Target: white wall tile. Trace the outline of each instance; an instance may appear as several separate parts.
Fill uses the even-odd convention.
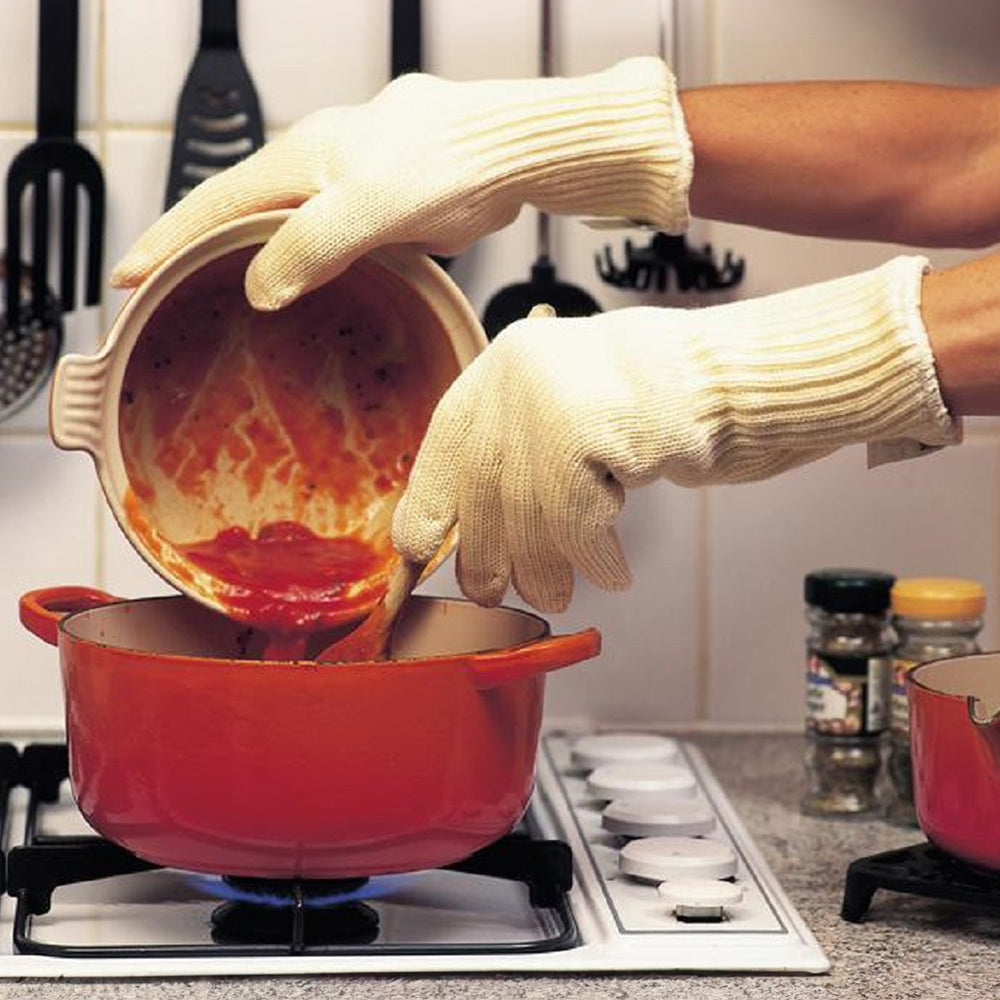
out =
[[[1000,7],[985,0],[963,3],[958,7],[921,0],[883,0],[875,5],[865,0],[811,0],[807,3],[789,3],[784,0],[715,0],[717,79],[721,82],[854,78],[891,78],[955,84],[996,84],[995,38],[1000,37]]]
[[[284,0],[280,5],[264,0],[245,0],[241,6],[241,44],[257,90],[266,122],[277,127],[285,126],[311,111],[334,104],[356,103],[371,98],[388,79],[390,59],[388,5],[381,3],[316,3],[311,0]]]
[[[283,127],[308,112],[333,103],[351,103],[367,99],[387,80],[389,61],[388,6],[383,4],[318,3],[313,0],[286,0],[278,5],[264,0],[244,0],[239,6],[239,42],[268,127]],[[141,124],[172,128],[181,91],[199,46],[200,4],[195,0],[178,3],[137,4],[132,0],[106,0],[107,115],[110,122],[132,126]]]
[[[130,130],[115,130],[109,133],[105,143],[105,169],[108,193],[105,266],[107,274],[131,245],[162,212],[170,158],[171,136],[165,132],[149,132]],[[125,293],[106,285],[107,310],[105,319],[109,325],[125,297]]]
[[[602,632],[602,651],[599,657],[551,675],[547,684],[546,714],[560,718],[587,716],[610,722],[666,723],[688,720],[699,712],[700,682],[696,666],[704,653],[698,624],[702,583],[700,550],[702,506],[700,493],[660,483],[629,493],[618,532],[633,575],[632,588],[622,593],[607,593],[578,578],[574,599],[568,612],[546,616],[554,633],[562,634],[593,626]],[[422,586],[422,592],[443,596],[461,596],[454,577],[453,563],[449,560]],[[503,603],[530,610],[511,590]]]
[[[96,554],[95,531],[98,507],[96,481],[91,462],[83,455],[60,452],[44,439],[1,437],[0,442],[0,467],[4,468],[0,492],[0,542],[4,553],[0,561],[0,640],[0,729],[29,720],[58,724],[62,714],[57,651],[26,632],[17,619],[17,602],[22,593],[37,588],[72,584],[91,585],[95,583]]]
[[[200,3],[193,1],[162,3],[136,3],[132,0],[104,0],[105,86],[105,112],[108,122],[115,124],[141,124],[168,127],[173,120],[177,102],[190,62],[197,47]]]
[[[3,85],[0,89],[0,123],[7,125],[35,125],[37,104],[38,2],[8,2],[3,5],[4,18],[0,35],[0,66],[4,66]],[[98,116],[97,84],[99,13],[99,0],[80,0],[77,98],[78,122],[81,127],[92,125]]]
[[[710,490],[708,528],[710,718],[727,722],[797,721],[802,718],[805,626],[802,591],[804,574],[817,568],[855,566],[884,570],[898,575],[955,575],[981,580],[991,600],[982,644],[992,648],[998,641],[997,577],[997,511],[1000,500],[1000,444],[988,442],[953,447],[920,459],[866,470],[864,447],[848,448],[826,459],[763,483]]]
[[[144,560],[130,543],[105,502],[101,515],[101,522],[99,526],[100,566],[99,582],[102,588],[119,597],[132,599],[164,594],[173,594],[178,591],[163,580]]]
[[[610,722],[681,722],[696,717],[702,709],[698,665],[703,655],[700,614],[703,583],[700,546],[702,508],[700,494],[661,482],[629,493],[618,531],[634,577],[629,591],[609,594],[591,586],[581,586],[569,612],[550,618],[555,631],[564,631],[594,625],[602,631],[602,652],[599,659],[551,676],[545,710],[559,716],[587,715]]]
[[[425,0],[423,16],[424,68],[429,72],[451,79],[504,79],[537,75],[539,63],[538,45],[539,7],[537,0],[509,0],[501,4],[471,4],[463,0]]]

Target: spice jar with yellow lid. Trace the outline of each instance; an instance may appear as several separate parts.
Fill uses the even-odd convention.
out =
[[[940,658],[979,652],[978,636],[982,626],[987,599],[984,586],[976,581],[951,577],[915,577],[897,579],[891,590],[892,625],[897,637],[893,660],[890,702],[888,773],[890,778],[889,799],[886,809],[886,819],[898,826],[918,826],[913,798],[906,677],[910,669],[923,662]]]

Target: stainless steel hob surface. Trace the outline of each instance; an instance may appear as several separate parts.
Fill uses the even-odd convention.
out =
[[[801,739],[795,736],[711,735],[689,738],[703,756],[798,913],[814,933],[833,966],[825,976],[736,974],[694,975],[643,972],[479,974],[474,970],[456,977],[450,973],[406,974],[404,988],[396,975],[223,977],[210,975],[196,980],[93,980],[56,983],[48,980],[3,982],[4,997],[180,997],[288,996],[397,997],[402,987],[410,997],[460,993],[469,998],[560,997],[662,996],[665,988],[692,998],[766,995],[770,997],[877,996],[888,999],[914,995],[965,996],[993,991],[1000,980],[1000,958],[994,945],[1000,929],[995,918],[960,911],[950,905],[878,892],[866,922],[856,925],[841,921],[839,912],[846,866],[854,858],[914,842],[914,834],[877,823],[835,823],[798,816],[797,803],[801,788]]]

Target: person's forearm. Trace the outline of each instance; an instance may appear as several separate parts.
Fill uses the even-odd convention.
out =
[[[1000,254],[993,254],[980,259],[926,275],[922,281],[921,312],[934,358],[943,399],[952,415],[1000,415]]]
[[[788,232],[828,237],[866,239],[920,246],[986,246],[1000,241],[1000,88],[955,88],[916,84],[869,82],[721,85],[686,91],[680,96],[694,148],[695,166],[690,198],[693,215]]]

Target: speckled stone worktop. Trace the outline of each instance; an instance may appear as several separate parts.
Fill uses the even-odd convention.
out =
[[[691,739],[698,745],[793,902],[812,929],[833,964],[831,972],[822,976],[686,975],[578,975],[346,976],[93,981],[0,981],[2,1000],[111,1000],[175,998],[198,1000],[325,997],[364,1000],[459,998],[463,1000],[637,998],[683,997],[688,1000],[758,997],[773,1000],[808,998],[963,998],[1000,996],[1000,916],[879,890],[863,924],[845,923],[839,915],[846,865],[855,858],[916,842],[920,832],[895,829],[880,822],[853,823],[804,818],[796,808],[802,785],[802,739],[796,736],[700,735]]]

